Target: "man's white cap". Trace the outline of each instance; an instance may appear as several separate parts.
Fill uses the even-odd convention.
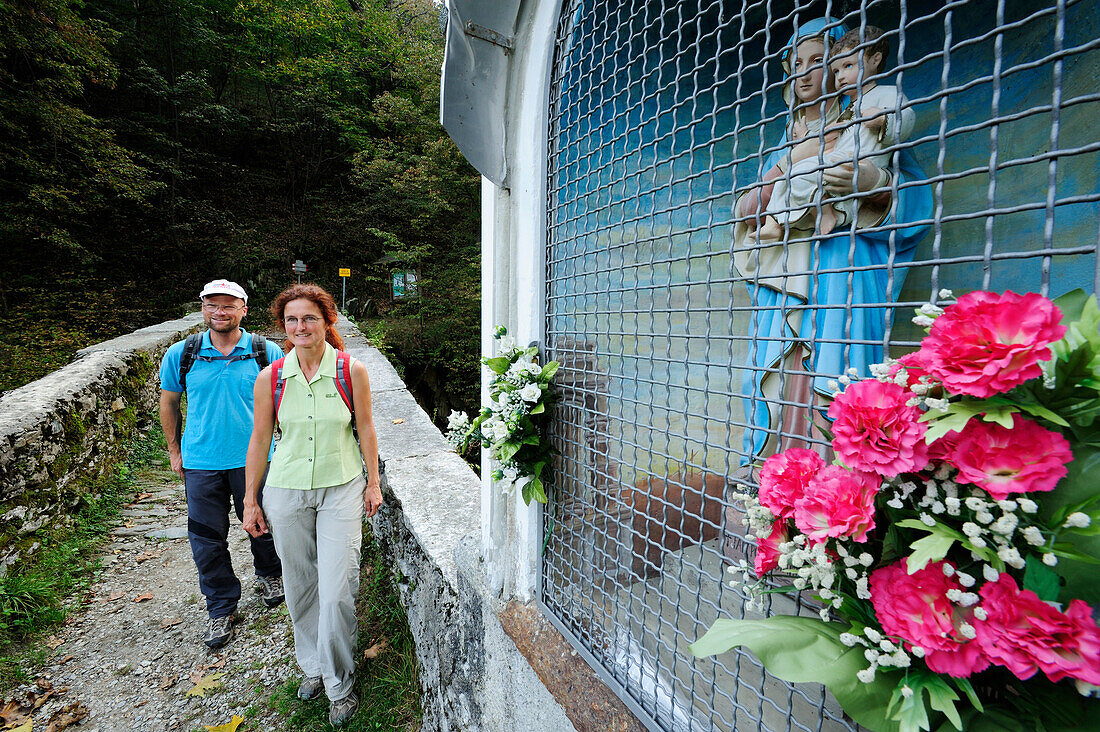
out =
[[[206,284],[199,295],[200,299],[210,296],[217,295],[227,295],[241,299],[247,304],[248,297],[244,290],[241,286],[234,282],[223,279],[217,279]]]

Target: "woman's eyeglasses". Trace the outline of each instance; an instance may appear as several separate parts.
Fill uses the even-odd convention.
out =
[[[312,326],[320,322],[321,318],[312,315],[302,316],[301,323],[307,326]],[[283,321],[286,326],[294,327],[298,324],[299,320],[297,317],[289,316],[284,318]]]

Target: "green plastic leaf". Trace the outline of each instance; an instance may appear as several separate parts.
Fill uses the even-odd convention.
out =
[[[506,372],[510,366],[510,362],[508,358],[504,357],[487,358],[484,362],[489,369],[495,373],[502,374]]]
[[[911,547],[912,551],[906,560],[908,573],[913,574],[922,569],[930,562],[935,562],[943,559],[956,540],[953,536],[932,533],[927,536],[912,543]]]
[[[539,402],[536,406],[532,408],[529,414],[533,415],[540,414],[545,412],[545,405],[543,402]]]
[[[861,683],[855,675],[868,666],[861,647],[849,648],[839,641],[846,627],[836,623],[827,623],[815,618],[788,616],[775,616],[759,620],[718,619],[703,637],[690,646],[691,653],[700,657],[722,653],[741,645],[752,652],[771,674],[792,683],[822,683],[831,691],[847,714],[861,725],[885,732],[901,732],[901,726],[887,716],[887,709],[900,674],[880,669],[871,683]]]
[[[527,506],[531,504],[532,500],[542,503],[546,503],[547,499],[541,479],[535,477],[523,487],[523,498]]]
[[[543,368],[539,378],[540,381],[547,381],[553,377],[558,371],[561,365],[556,361],[549,361]]]
[[[1061,579],[1055,571],[1046,565],[1036,555],[1027,555],[1026,566],[1023,582],[1023,589],[1033,591],[1042,601],[1057,601],[1061,588]]]
[[[950,538],[958,542],[968,550],[975,553],[999,570],[1003,571],[1004,563],[989,546],[981,547],[975,547],[966,535],[941,523],[937,523],[931,528],[918,519],[905,519],[894,524],[901,528],[910,528],[924,531],[934,535]],[[911,573],[918,570],[910,570]]]
[[[1043,406],[1038,404],[1026,403],[1017,403],[1020,409],[1032,415],[1048,421],[1054,424],[1064,427],[1069,427],[1070,423],[1057,414]]]
[[[1040,515],[1051,526],[1060,526],[1068,515],[1081,507],[1091,505],[1097,496],[1100,483],[1100,447],[1088,445],[1074,445],[1074,460],[1067,466],[1068,473],[1051,493],[1042,495],[1040,500],[1041,510]],[[1097,570],[1094,557],[1100,557],[1100,535],[1084,535],[1068,531],[1060,534],[1055,553],[1061,558],[1056,569],[1065,581],[1061,597],[1063,601],[1075,598],[1081,599],[1095,607],[1100,603],[1100,574]]]
[[[505,442],[499,447],[494,456],[499,462],[503,463],[511,460],[518,450],[522,447],[522,443],[510,442]]]

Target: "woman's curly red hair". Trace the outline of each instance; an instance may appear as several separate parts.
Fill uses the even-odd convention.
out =
[[[332,295],[319,286],[311,284],[297,284],[288,288],[278,295],[271,304],[270,311],[279,329],[285,333],[283,318],[287,304],[298,299],[306,299],[315,303],[320,310],[324,319],[326,328],[326,341],[338,350],[345,350],[344,341],[336,329],[338,310]]]

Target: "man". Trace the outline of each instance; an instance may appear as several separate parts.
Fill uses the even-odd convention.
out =
[[[231,504],[239,520],[243,514],[246,454],[253,421],[253,388],[260,369],[283,355],[277,346],[239,327],[247,312],[247,293],[236,283],[222,279],[210,282],[199,293],[207,331],[171,345],[161,364],[160,420],[165,434],[172,470],[183,477],[188,505],[188,533],[201,590],[206,600],[209,622],[202,640],[211,649],[221,648],[229,641],[242,586],[233,570],[228,546],[229,512]],[[281,565],[270,534],[250,539],[258,591],[267,607],[277,607],[284,599]],[[188,393],[186,425],[181,436],[181,395]]]

